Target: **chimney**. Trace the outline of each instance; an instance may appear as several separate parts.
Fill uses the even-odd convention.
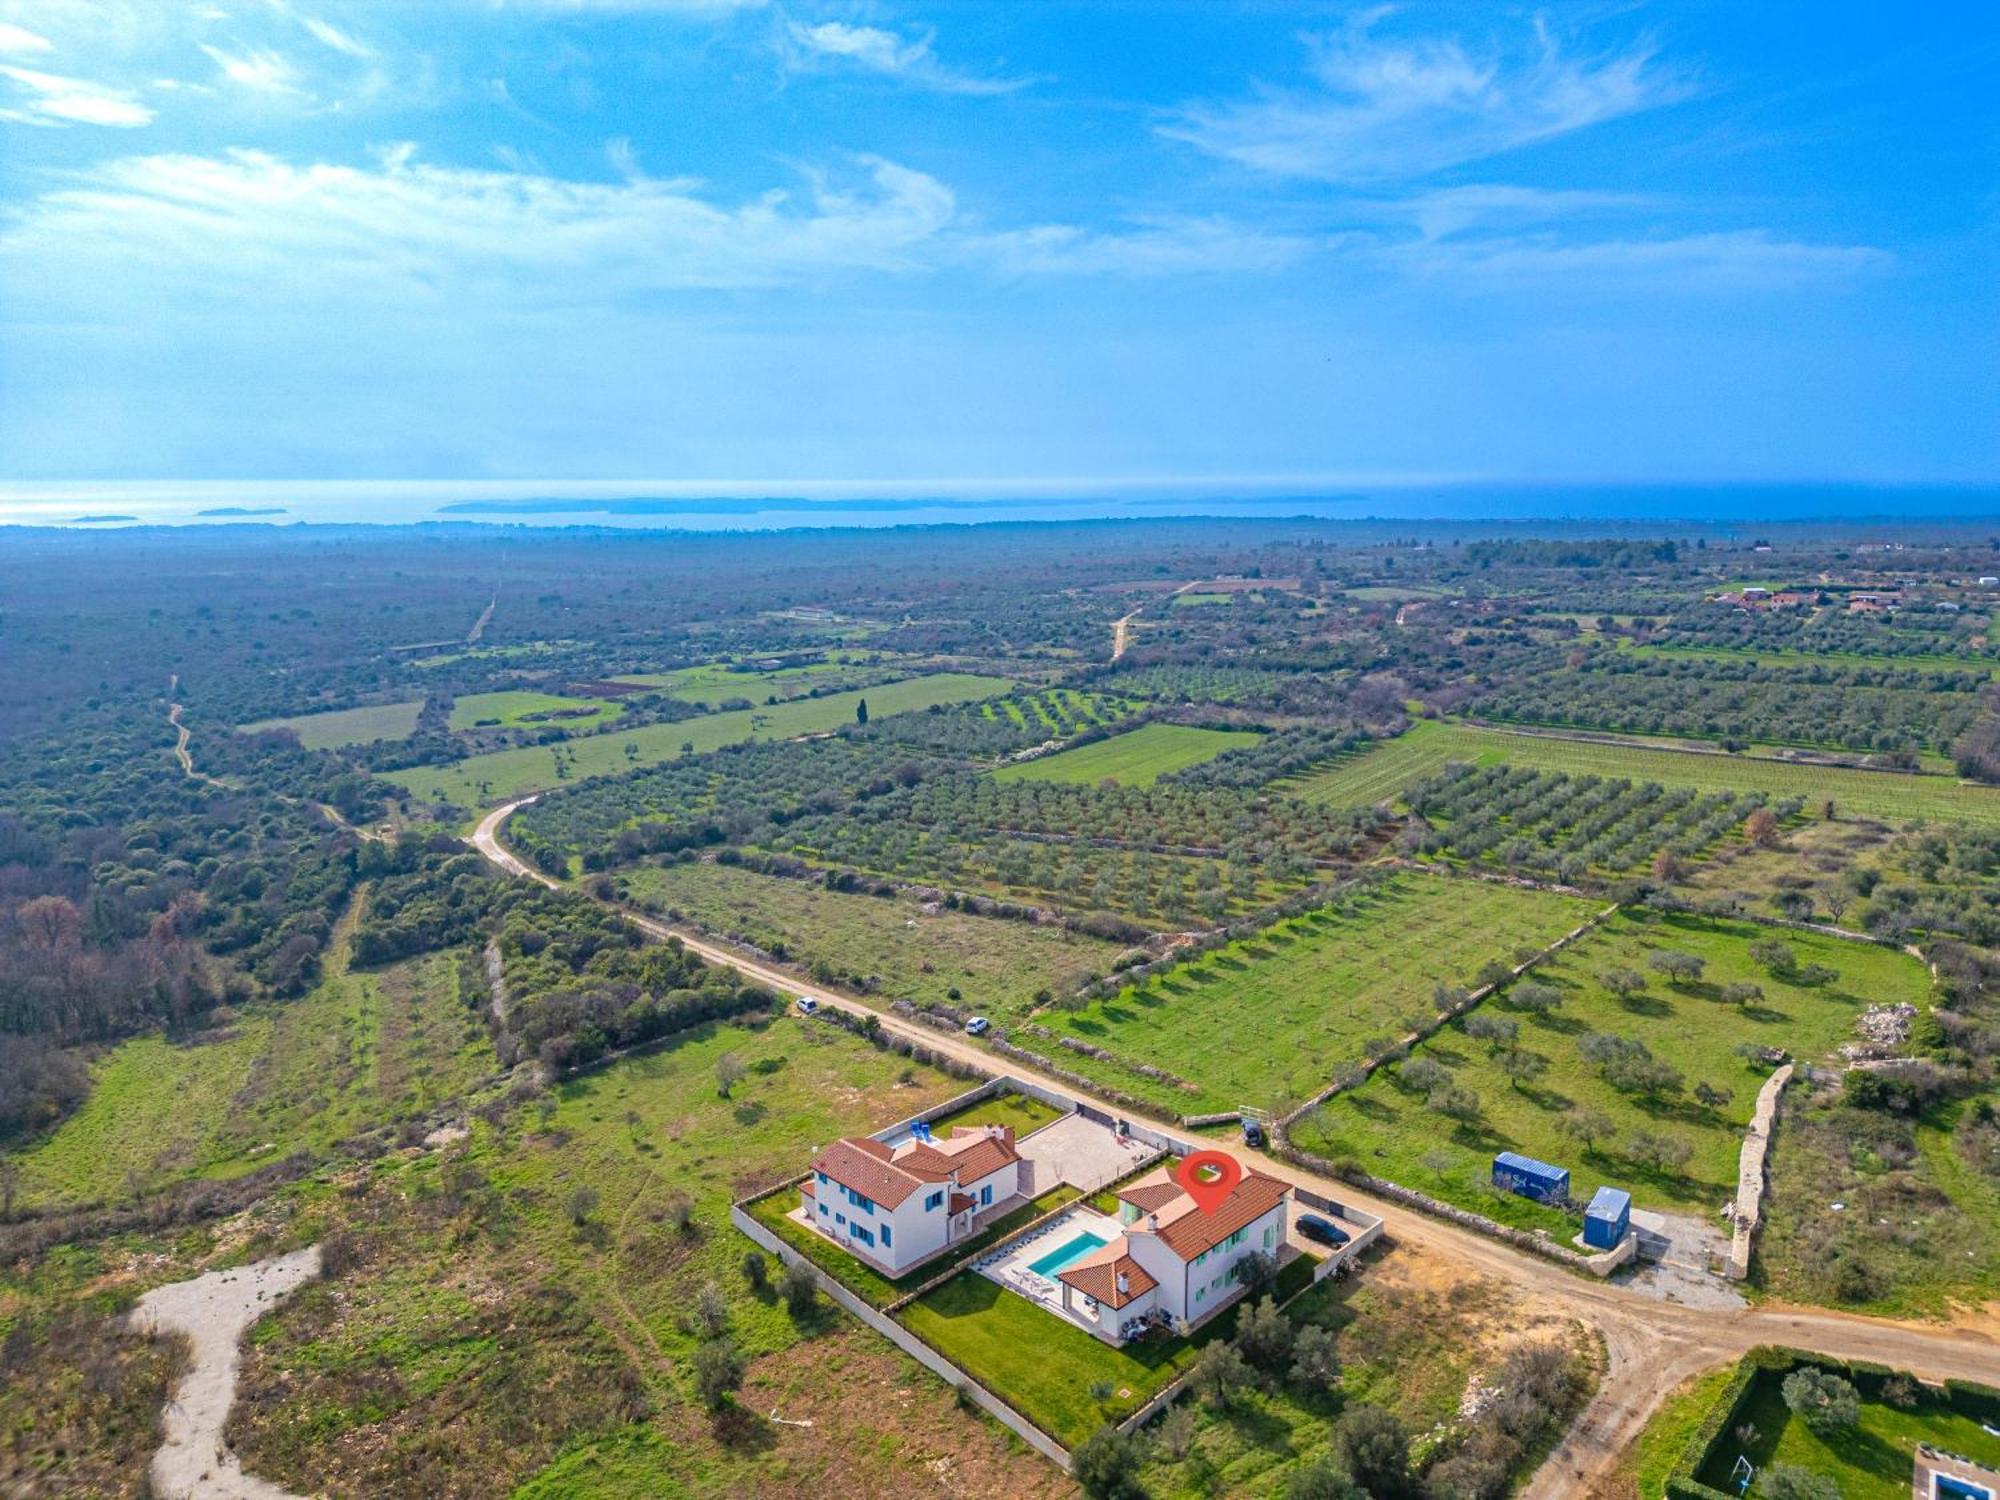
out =
[[[1159,1227],[1158,1216],[1156,1212],[1148,1213],[1147,1224],[1148,1229],[1157,1233]]]
[[[1128,1295],[1130,1289],[1129,1276],[1123,1271],[1116,1274],[1116,1288],[1118,1295],[1122,1297]]]

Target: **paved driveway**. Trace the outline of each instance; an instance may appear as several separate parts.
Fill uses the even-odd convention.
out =
[[[1019,1140],[1016,1144],[1024,1163],[1031,1168],[1032,1185],[1023,1188],[1031,1196],[1038,1196],[1065,1182],[1087,1193],[1136,1171],[1157,1155],[1154,1149],[1130,1138],[1123,1141],[1110,1129],[1072,1112]]]

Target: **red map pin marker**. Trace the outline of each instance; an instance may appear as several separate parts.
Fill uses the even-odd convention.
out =
[[[1192,1153],[1182,1160],[1175,1174],[1175,1180],[1191,1197],[1200,1211],[1206,1215],[1215,1213],[1243,1178],[1243,1168],[1233,1156],[1219,1150],[1203,1150]]]

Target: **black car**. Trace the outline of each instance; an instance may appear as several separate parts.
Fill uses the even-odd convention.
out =
[[[1323,1244],[1336,1247],[1347,1243],[1350,1236],[1327,1219],[1316,1214],[1302,1212],[1295,1221],[1298,1232],[1305,1237]]]
[[[1240,1123],[1245,1144],[1253,1148],[1262,1149],[1266,1144],[1266,1133],[1261,1123],[1253,1119],[1245,1119]]]

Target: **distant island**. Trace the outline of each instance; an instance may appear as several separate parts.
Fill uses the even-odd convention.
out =
[[[627,516],[682,515],[751,515],[770,512],[828,513],[861,513],[1056,508],[1076,504],[1073,500],[1054,498],[955,498],[943,497],[814,499],[798,497],[763,497],[755,498],[616,498],[612,499],[466,500],[437,506],[437,514],[542,516],[547,515],[604,515]],[[1272,498],[1218,496],[1203,503],[1220,508],[1269,504]],[[1121,510],[1181,504],[1176,500],[1138,498],[1120,502]]]
[[[90,524],[97,523],[136,522],[139,518],[133,515],[115,514],[87,514],[73,518],[70,524]]]
[[[227,506],[201,510],[196,513],[197,517],[204,518],[239,517],[256,517],[282,515],[289,513],[285,508],[275,507],[249,508],[236,506]]]

